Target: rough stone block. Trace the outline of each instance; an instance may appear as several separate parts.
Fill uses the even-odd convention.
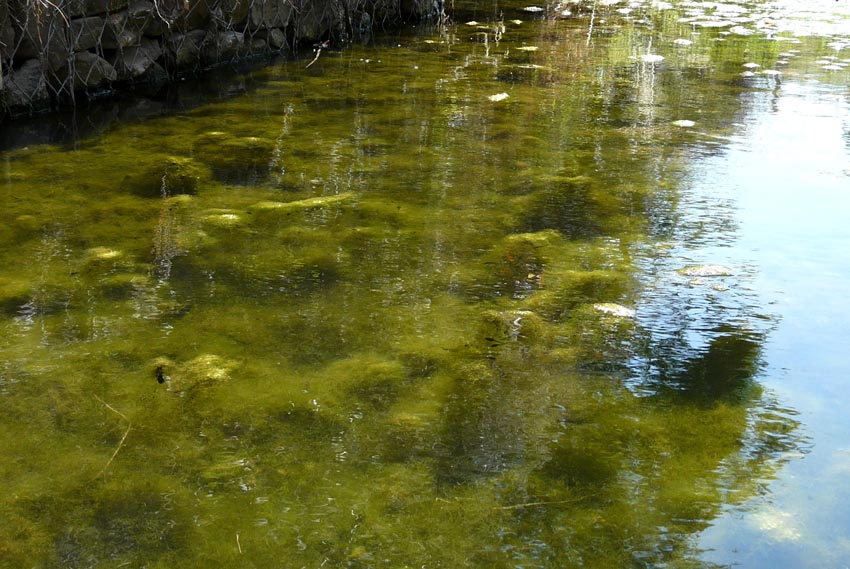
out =
[[[10,56],[12,52],[11,49],[14,43],[14,32],[9,17],[8,0],[0,0],[0,58],[5,58]]]
[[[73,61],[73,86],[74,90],[90,89],[102,86],[106,83],[117,80],[117,73],[114,67],[107,61],[94,53],[86,52],[79,52],[74,54]]]
[[[157,87],[166,84],[170,79],[169,73],[159,63],[155,62],[145,71],[145,73],[135,78],[136,82],[144,83],[148,85]]]
[[[205,28],[210,18],[210,9],[207,0],[158,0],[155,19],[144,31],[145,35],[153,37],[163,34],[168,31],[184,33],[191,30]]]
[[[285,0],[268,0],[254,2],[251,6],[249,22],[248,23],[250,29],[259,30],[257,29],[279,28],[286,27],[291,15],[291,5]]]
[[[140,0],[131,4],[127,14],[137,21],[143,21],[145,25],[139,29],[143,34],[149,37],[160,37],[166,32],[170,30],[169,25],[171,18],[167,21],[163,19],[165,15],[151,2],[144,0]]]
[[[56,70],[67,63],[71,48],[67,40],[68,28],[68,21],[57,10],[46,10],[37,13],[25,10],[16,10],[17,18],[12,18],[16,37],[18,41],[14,53],[15,60],[21,63],[30,59],[39,58],[45,60],[50,70]]]
[[[166,51],[168,59],[177,69],[186,69],[198,65],[200,61],[201,46],[207,33],[202,30],[195,30],[184,34],[176,34],[168,38],[165,43]]]
[[[101,17],[94,16],[76,19],[70,21],[70,36],[74,51],[83,51],[97,46],[103,36],[106,25],[105,19]]]
[[[244,44],[244,34],[237,32],[230,31],[224,32],[208,33],[201,53],[203,61],[210,64],[233,59],[237,57],[243,52]]]
[[[281,49],[285,48],[287,44],[286,39],[286,35],[281,29],[277,28],[271,28],[268,33],[268,38],[267,38],[269,46],[273,49]]]
[[[250,12],[252,6],[255,2],[252,0],[219,0],[214,8],[213,13],[218,22],[224,27],[228,29],[235,28],[246,21]]]
[[[91,16],[111,13],[126,8],[128,4],[128,0],[66,0],[63,2],[55,2],[62,8],[64,13],[73,18],[81,16]]]
[[[285,33],[279,28],[271,28],[269,29],[263,29],[254,31],[252,35],[255,38],[260,38],[264,40],[270,50],[283,50],[287,45],[287,38]]]
[[[118,75],[118,78],[123,80],[136,78],[146,73],[162,54],[162,50],[158,41],[147,38],[143,38],[140,46],[130,47],[122,50],[117,53],[112,63]]]
[[[269,50],[268,45],[266,40],[258,37],[251,40],[248,47],[249,52],[253,54],[263,53]]]
[[[7,13],[0,12],[0,59],[6,59],[12,56],[15,43],[15,33]],[[4,0],[0,0],[0,9],[5,8]]]
[[[151,2],[147,0],[139,0],[130,4],[126,11],[127,22],[132,28],[143,32],[145,29],[157,16],[155,5]]]
[[[139,32],[128,28],[118,29],[107,27],[100,45],[104,49],[122,49],[140,45],[142,35]]]
[[[10,72],[2,77],[3,91],[0,91],[0,95],[4,107],[12,110],[26,108],[33,110],[39,110],[49,106],[50,100],[43,68],[40,61],[33,59],[26,62],[18,69]]]
[[[102,35],[100,44],[103,49],[118,49],[140,45],[141,32],[142,26],[130,18],[128,14],[129,9],[110,14],[106,18],[106,26]]]
[[[164,32],[168,30],[168,23],[161,17],[154,3],[148,0],[136,0],[135,2],[131,2],[127,9],[120,13],[120,18],[115,18],[113,22],[113,27],[118,31],[130,30],[141,35],[143,34],[149,37],[160,37]]]
[[[317,40],[326,32],[330,30],[337,31],[343,18],[338,12],[341,7],[330,0],[311,0],[303,3],[295,21],[294,30],[297,41]]]

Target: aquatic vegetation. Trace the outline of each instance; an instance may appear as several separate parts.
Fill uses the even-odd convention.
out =
[[[0,476],[11,482],[0,507],[0,564],[76,567],[278,566],[391,567],[415,566],[558,567],[697,566],[690,542],[724,507],[760,492],[754,478],[769,478],[798,445],[797,422],[758,387],[759,355],[765,336],[746,327],[750,312],[731,314],[709,287],[674,288],[660,309],[645,310],[645,265],[667,253],[656,241],[680,233],[678,205],[692,148],[716,150],[700,137],[723,132],[747,104],[732,78],[744,60],[701,37],[667,46],[721,59],[720,79],[705,81],[706,68],[673,50],[641,62],[631,59],[645,32],[625,19],[623,34],[587,39],[587,22],[578,18],[516,23],[482,43],[433,28],[380,47],[356,46],[323,55],[306,71],[301,62],[277,62],[245,79],[253,84],[238,96],[113,128],[63,147],[20,148],[3,152],[0,199],[7,217],[0,254],[0,403]],[[739,272],[702,264],[673,275],[734,282]],[[712,326],[692,326],[693,305],[712,313]],[[665,19],[665,37],[679,37],[689,27]],[[523,65],[538,78],[503,83]],[[699,133],[684,119],[699,108]]]
[[[145,156],[144,162],[151,165],[141,166],[141,172],[137,174],[130,174],[125,177],[122,184],[127,190],[143,197],[166,198],[183,194],[193,194],[197,193],[199,186],[210,178],[210,174],[199,164],[187,158],[170,156],[159,157],[155,156]]]

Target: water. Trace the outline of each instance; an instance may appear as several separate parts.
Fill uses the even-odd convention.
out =
[[[0,155],[0,194],[5,214],[0,253],[0,473],[6,482],[0,510],[0,565],[11,567],[657,567],[841,567],[850,563],[846,485],[848,470],[845,344],[848,272],[847,188],[850,184],[847,5],[812,1],[803,15],[792,3],[595,3],[528,11],[521,5],[457,5],[454,25],[421,28],[319,56],[280,62],[223,81],[202,95],[185,89],[175,103],[137,103],[149,110],[112,123],[94,112],[73,121],[85,134],[29,138],[4,125],[9,148]]]

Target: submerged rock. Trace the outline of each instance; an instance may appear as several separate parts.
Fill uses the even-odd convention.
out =
[[[98,289],[103,296],[112,299],[121,299],[126,298],[139,288],[144,286],[147,282],[148,276],[143,274],[124,272],[107,275],[98,281]]]
[[[231,210],[209,210],[203,215],[202,220],[206,225],[222,228],[232,228],[242,225],[244,221],[241,215]]]
[[[278,201],[262,201],[249,206],[248,211],[259,221],[277,218],[299,212],[303,212],[311,210],[334,206],[340,206],[349,202],[353,199],[355,194],[352,192],[346,192],[328,196],[321,196],[299,200],[286,202]]]
[[[212,354],[203,354],[187,362],[178,365],[172,360],[166,357],[157,358],[153,362],[153,373],[159,383],[167,383],[170,391],[179,392],[185,392],[196,388],[203,387],[225,382],[231,379],[231,372],[238,367],[238,363]]]
[[[495,246],[485,258],[488,273],[497,280],[490,285],[493,289],[509,294],[514,297],[525,296],[533,290],[539,288],[546,261],[546,248],[561,241],[561,236],[557,231],[545,230],[539,232],[514,234],[508,236]]]
[[[677,272],[683,276],[696,277],[715,277],[730,276],[734,273],[731,269],[722,265],[714,264],[708,264],[704,265],[689,266],[678,270]]]
[[[540,316],[529,310],[513,310],[499,311],[491,310],[485,312],[482,333],[483,339],[494,346],[513,341],[537,341],[545,338],[547,334],[546,322]]]
[[[207,164],[211,167],[215,176],[225,181],[235,183],[252,182],[269,174],[273,159],[275,144],[273,140],[257,137],[232,137],[228,133],[217,131],[212,131],[199,136],[193,145],[192,150],[194,158]]]
[[[558,230],[562,235],[572,238],[593,236],[599,232],[602,219],[611,213],[609,205],[604,202],[603,195],[595,190],[591,179],[583,176],[565,176],[557,175],[549,178],[545,186],[531,194],[518,199],[514,204],[515,211],[518,218],[520,230],[527,232],[536,232],[548,229]]]
[[[162,158],[156,163],[145,168],[141,173],[124,177],[124,187],[135,194],[145,197],[152,197],[169,198],[176,195],[185,194],[195,194],[205,181],[210,180],[210,173],[207,167],[189,158],[172,156]]]
[[[130,268],[131,264],[123,252],[108,247],[100,246],[86,250],[85,254],[81,260],[78,271],[82,275],[100,280],[114,273]]]
[[[593,305],[594,309],[607,315],[622,318],[635,318],[635,311],[619,304],[613,303],[598,303]]]
[[[433,447],[438,436],[436,428],[440,423],[440,415],[441,407],[427,401],[409,408],[394,409],[382,425],[379,447],[380,456],[385,460],[393,462],[400,462],[426,456]]]
[[[31,297],[30,285],[21,281],[13,281],[0,277],[0,313],[11,315],[17,314],[21,307],[27,303]]]
[[[358,354],[333,363],[326,368],[322,376],[323,388],[328,390],[329,399],[339,397],[344,401],[356,401],[370,404],[377,407],[385,407],[393,401],[402,387],[407,376],[404,365],[398,360],[388,359],[376,354]],[[338,388],[338,393],[331,393]]]
[[[106,247],[92,247],[86,251],[86,259],[93,262],[109,261],[113,261],[122,257],[124,255],[120,251]]]

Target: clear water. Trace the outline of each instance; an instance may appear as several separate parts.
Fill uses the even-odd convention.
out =
[[[521,4],[456,4],[455,22],[444,28],[423,27],[312,58],[278,62],[224,82],[155,116],[104,123],[94,114],[80,122],[108,126],[49,145],[2,129],[17,144],[0,153],[0,195],[6,219],[0,230],[0,476],[0,567],[710,567],[842,567],[850,563],[846,378],[848,246],[850,12],[845,2],[808,2],[805,14],[794,3],[590,2],[529,11]]]

